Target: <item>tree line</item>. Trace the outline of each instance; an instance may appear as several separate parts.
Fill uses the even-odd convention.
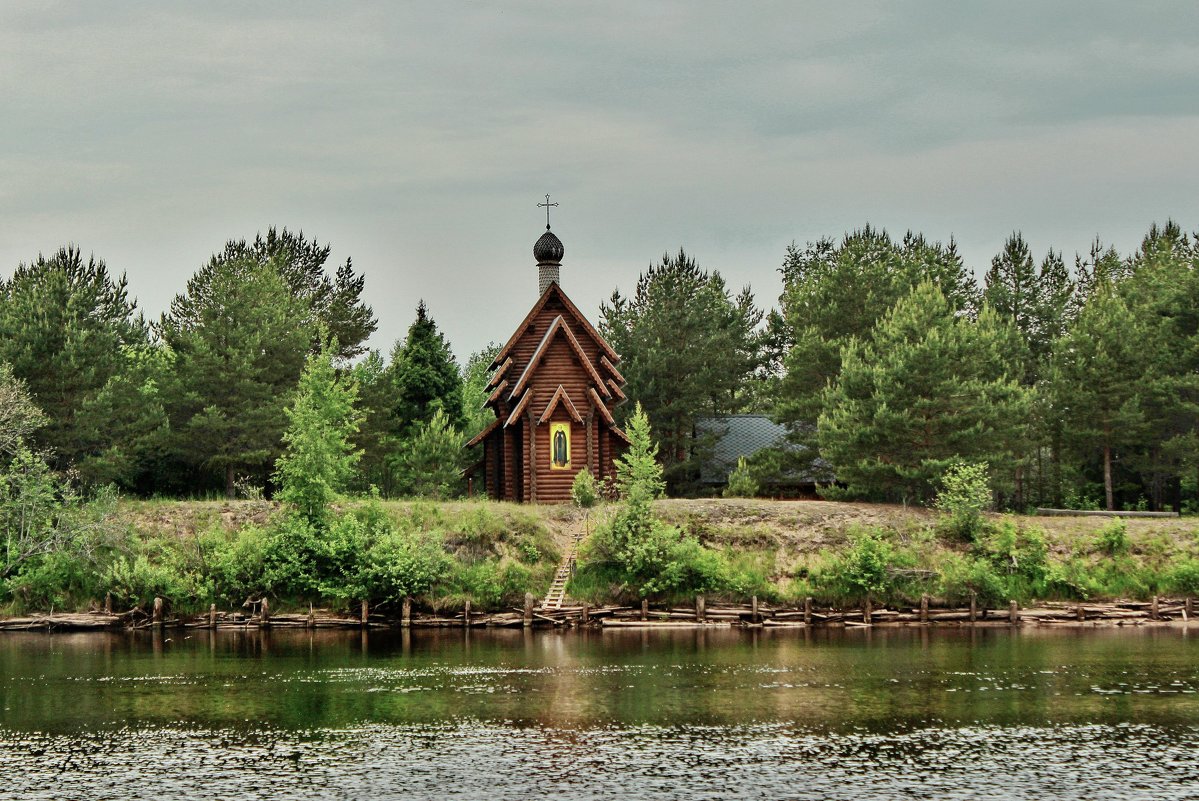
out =
[[[827,494],[919,503],[931,502],[951,465],[984,464],[998,505],[1020,510],[1040,505],[1189,508],[1199,503],[1199,244],[1173,221],[1150,229],[1137,251],[1123,255],[1097,241],[1068,265],[1061,251],[1048,250],[1039,259],[1018,232],[1010,236],[979,284],[951,241],[947,245],[910,233],[898,240],[873,227],[787,249],[780,272],[782,289],[774,309],[763,309],[748,288],[737,292],[685,251],[665,255],[641,274],[631,294],[615,293],[600,309],[599,328],[624,359],[628,395],[641,403],[659,443],[669,493],[700,492],[699,469],[712,444],[695,435],[697,419],[740,412],[767,413],[790,430],[789,446],[758,454],[747,466],[761,487],[814,478]],[[344,483],[362,493],[373,486],[387,496],[461,493],[462,442],[488,422],[482,403],[493,345],[460,364],[422,301],[408,332],[387,354],[365,348],[378,321],[362,297],[365,279],[349,262],[329,265],[330,247],[283,228],[233,242],[207,260],[157,321],[144,319],[123,278],[73,246],[20,266],[0,286],[0,447],[13,459],[17,442],[84,486],[115,486],[134,494],[178,496],[273,493],[305,362],[327,352],[336,381],[352,388],[354,454]]]
[[[1135,252],[1123,256],[1097,240],[1069,266],[1061,252],[1049,248],[1039,260],[1019,232],[1011,234],[978,283],[952,241],[945,245],[910,232],[898,240],[873,227],[788,248],[781,268],[782,288],[776,308],[761,311],[748,289],[733,295],[717,272],[704,272],[688,254],[667,255],[642,274],[631,297],[617,293],[602,307],[601,330],[623,356],[629,396],[640,401],[660,438],[669,492],[681,494],[698,491],[699,465],[711,444],[693,435],[697,418],[745,412],[766,413],[789,428],[788,445],[758,453],[746,466],[759,487],[815,480],[825,496],[919,503],[932,503],[952,467],[968,463],[984,467],[997,507],[1022,511],[1034,507],[1199,509],[1199,240],[1171,222],[1152,226]]]

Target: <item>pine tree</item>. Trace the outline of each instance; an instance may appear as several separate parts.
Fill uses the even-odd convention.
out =
[[[80,250],[70,245],[48,258],[41,256],[32,264],[21,264],[7,281],[0,280],[0,361],[9,363],[15,376],[25,381],[34,401],[48,417],[48,424],[36,435],[36,443],[51,449],[54,466],[63,468],[77,461],[83,453],[76,417],[87,399],[95,395],[120,367],[122,347],[143,345],[147,340],[147,327],[128,294],[126,278],[111,276],[104,262],[92,256],[85,261]]]
[[[1153,509],[1181,507],[1182,475],[1199,468],[1199,288],[1199,243],[1184,234],[1178,224],[1168,220],[1164,226],[1153,225],[1136,253],[1127,261],[1129,272],[1117,289],[1143,328],[1139,361],[1144,372],[1141,382],[1141,407],[1147,423],[1145,434],[1138,443],[1122,448],[1126,463],[1140,474],[1143,490]]]
[[[1034,385],[1040,377],[1054,342],[1064,330],[1068,307],[1074,288],[1060,255],[1050,249],[1037,272],[1030,249],[1020,233],[1016,232],[1009,237],[1002,252],[994,257],[986,277],[983,301],[992,307],[999,315],[1012,323],[1024,339],[1026,358],[1023,380],[1028,387]]]
[[[986,307],[975,322],[958,316],[951,303],[934,283],[921,283],[877,324],[866,342],[851,339],[842,351],[840,377],[824,392],[824,408],[817,423],[821,453],[830,460],[837,478],[853,495],[912,500],[929,500],[942,473],[959,460],[1008,466],[1014,458],[1009,445],[1016,439],[1028,406],[1028,395],[1018,382],[1020,339],[1011,327]]]
[[[1054,349],[1051,382],[1055,408],[1065,422],[1068,442],[1075,451],[1084,456],[1097,452],[1101,455],[1106,509],[1115,509],[1113,467],[1118,449],[1142,437],[1145,420],[1141,395],[1144,372],[1141,362],[1145,341],[1145,329],[1114,288],[1101,283],[1093,292],[1069,332],[1058,341]]]
[[[127,346],[121,351],[122,363],[118,370],[95,395],[85,401],[77,417],[82,451],[77,467],[84,481],[94,486],[115,484],[125,489],[145,491],[162,487],[169,479],[163,474],[169,472],[171,451],[170,427],[165,404],[173,385],[174,353],[163,347],[147,345],[138,347]]]
[[[178,390],[168,402],[168,412],[180,452],[192,464],[224,474],[226,494],[232,497],[238,470],[253,471],[265,480],[282,449],[282,436],[286,421],[284,409],[303,368],[311,337],[304,327],[308,311],[283,282],[276,266],[261,266],[253,262],[224,262],[216,268],[202,270],[189,282],[186,294],[177,296],[157,327],[163,340],[176,354]]]
[[[351,377],[338,377],[331,359],[338,346],[332,341],[318,354],[309,356],[292,404],[286,411],[289,425],[283,437],[286,448],[277,463],[275,477],[280,487],[279,499],[295,506],[311,523],[324,520],[330,504],[345,487],[361,454],[353,448],[352,439],[359,427],[360,413],[356,410],[357,388]]]
[[[823,408],[823,391],[840,373],[842,352],[852,338],[864,339],[893,306],[922,281],[935,283],[956,313],[971,316],[978,307],[978,291],[952,240],[946,245],[928,242],[924,237],[909,232],[898,244],[884,231],[868,226],[846,235],[839,245],[829,238],[808,244],[803,250],[790,245],[782,270],[784,287],[779,312],[772,326],[772,340],[786,348],[782,361],[783,372],[775,389],[774,417],[792,428],[792,438],[801,445],[816,445],[814,423]]]
[[[293,297],[302,302],[307,311],[303,325],[312,334],[311,349],[315,354],[323,346],[317,331],[324,331],[339,343],[339,358],[348,359],[365,352],[364,343],[376,329],[377,323],[371,308],[362,302],[361,295],[364,288],[364,277],[355,273],[350,258],[338,266],[332,279],[325,270],[332,247],[306,238],[302,232],[296,233],[271,226],[265,236],[259,233],[253,241],[229,240],[222,252],[213,256],[207,266],[200,271],[196,280],[201,281],[207,273],[220,270],[226,264],[254,264],[275,269],[290,290]]]
[[[394,347],[388,371],[395,395],[391,413],[401,432],[406,435],[433,417],[437,410],[442,410],[451,426],[460,429],[465,423],[462,405],[462,378],[451,349],[421,300],[418,306],[416,319],[409,328],[407,338]]]
[[[443,408],[437,408],[430,419],[418,424],[412,434],[393,457],[397,485],[402,495],[441,499],[459,495],[461,491],[464,450],[463,446],[465,441],[460,432],[451,423]]]
[[[665,255],[640,276],[634,293],[629,299],[614,291],[609,304],[602,305],[600,331],[623,358],[621,369],[627,380],[626,394],[639,400],[663,445],[662,457],[672,489],[679,490],[694,476],[692,433],[697,416],[739,412],[753,399],[750,387],[762,364],[761,338],[756,330],[763,316],[748,288],[733,297],[720,273],[701,270],[694,259],[681,250],[676,256]]]

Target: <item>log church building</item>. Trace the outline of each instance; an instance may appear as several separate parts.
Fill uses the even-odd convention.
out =
[[[482,451],[471,473],[475,480],[482,478],[487,495],[494,499],[536,503],[568,502],[571,498],[571,486],[578,472],[589,469],[600,482],[614,474],[614,461],[629,441],[616,423],[611,410],[626,399],[621,387],[626,383],[617,366],[621,359],[560,287],[560,270],[565,247],[549,226],[549,200],[546,196],[547,228],[532,248],[538,270],[539,298],[491,363],[490,394],[485,405],[493,410],[497,418],[467,444]]]

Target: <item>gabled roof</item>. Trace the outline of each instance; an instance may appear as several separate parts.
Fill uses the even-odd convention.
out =
[[[607,384],[617,401],[616,406],[627,400],[627,397],[615,380],[612,379],[608,379]]]
[[[512,412],[504,423],[505,428],[510,425],[519,420],[520,416],[528,405],[531,399],[533,393],[526,393],[516,405]]]
[[[545,410],[540,417],[538,423],[542,424],[548,421],[558,406],[563,405],[566,409],[568,414],[575,422],[583,423],[583,419],[570,398],[564,387],[560,384],[552,397]]]
[[[493,360],[492,367],[500,364],[509,356],[512,349],[547,303],[551,297],[556,297],[560,300],[577,323],[599,346],[602,351],[614,362],[619,362],[619,356],[579,310],[557,283],[553,282],[544,292]]]
[[[501,419],[497,417],[486,427],[468,442],[465,447],[473,447],[481,442],[497,428],[502,423]]]
[[[493,391],[485,402],[484,406],[490,405],[497,400],[508,385],[508,380],[503,380]]]
[[[606,355],[601,354],[600,361],[601,365],[607,369],[612,375],[617,383],[623,385],[627,383],[626,379],[609,359]]]
[[[513,363],[512,357],[508,357],[499,368],[491,376],[486,386],[489,388],[496,385],[504,375],[511,367]]]
[[[589,387],[588,392],[597,409],[608,425],[615,429],[615,421],[611,413],[598,395],[593,387]]]
[[[549,344],[557,333],[561,332],[567,339],[576,356],[587,371],[595,383],[608,398],[611,394],[567,323],[561,315],[557,315],[551,323],[538,346],[509,395],[509,400],[514,399],[523,392],[534,370],[548,350]]]

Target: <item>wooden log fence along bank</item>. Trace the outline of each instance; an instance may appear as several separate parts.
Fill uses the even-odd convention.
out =
[[[220,611],[212,604],[205,614],[185,617],[172,615],[163,599],[157,597],[148,612],[139,607],[122,613],[113,612],[110,597],[102,607],[87,613],[50,613],[0,619],[0,631],[86,631],[158,628],[256,629],[279,628],[485,628],[489,627],[688,628],[720,627],[771,628],[906,626],[1106,626],[1188,624],[1194,616],[1194,599],[1155,597],[1148,601],[1080,602],[1041,602],[1022,608],[1013,600],[1004,608],[989,608],[971,598],[967,604],[950,606],[924,595],[916,604],[891,608],[868,599],[858,606],[820,606],[812,597],[795,606],[772,605],[753,597],[747,604],[709,606],[702,595],[689,605],[653,606],[645,599],[637,606],[593,606],[582,604],[545,608],[529,593],[522,608],[496,612],[476,611],[467,600],[460,611],[440,610],[413,612],[411,600],[403,601],[399,614],[382,612],[363,601],[352,616],[310,606],[308,613],[274,613],[266,597],[247,604],[242,611]]]

